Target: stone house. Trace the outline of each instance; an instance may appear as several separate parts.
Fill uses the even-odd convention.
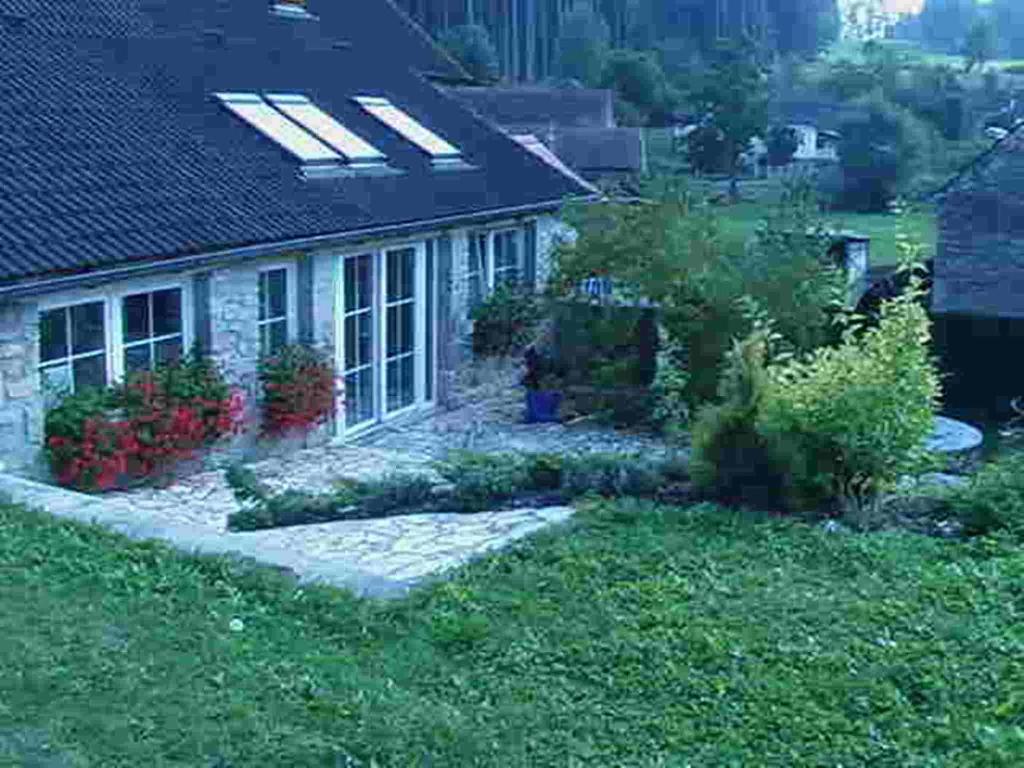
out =
[[[1024,367],[1017,363],[1024,351],[1024,127],[1020,127],[996,144],[946,184],[936,195],[938,206],[938,240],[934,263],[932,310],[936,320],[936,340],[949,376],[946,384],[947,398],[955,403],[1006,412],[1011,399],[1024,394]]]
[[[460,77],[459,68],[387,0],[361,0],[357,12],[344,2],[242,0],[22,0],[0,16],[0,460],[10,467],[30,463],[41,444],[46,404],[57,393],[110,383],[199,347],[221,363],[230,380],[256,401],[259,357],[292,340],[315,345],[335,359],[339,397],[332,436],[341,439],[444,403],[466,348],[470,306],[503,281],[543,282],[553,241],[563,233],[555,215],[565,200],[591,191],[438,91],[431,78]]]

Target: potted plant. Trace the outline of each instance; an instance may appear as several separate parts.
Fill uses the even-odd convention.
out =
[[[526,350],[525,357],[526,370],[522,382],[526,389],[526,423],[543,423],[558,422],[559,412],[563,396],[562,385],[564,374],[561,366],[554,359],[540,354],[532,345]]]

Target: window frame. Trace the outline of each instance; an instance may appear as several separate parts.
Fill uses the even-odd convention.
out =
[[[70,394],[76,391],[73,372],[74,360],[103,355],[105,376],[107,385],[114,381],[111,363],[112,332],[108,297],[104,294],[87,296],[80,295],[67,299],[48,298],[39,302],[37,306],[36,361],[35,369],[38,380],[38,391],[45,395],[45,380],[42,373],[45,368],[55,368],[61,365],[71,368],[70,383]],[[103,308],[103,350],[77,355],[73,354],[73,336],[69,334],[67,350],[72,353],[65,357],[47,361],[42,361],[42,343],[40,327],[43,313],[61,310],[65,312],[67,332],[71,333],[70,322],[70,310],[77,306],[83,306],[89,304],[101,304]]]
[[[165,279],[158,282],[148,282],[139,284],[133,287],[116,289],[111,295],[111,312],[114,325],[115,346],[113,363],[114,377],[113,381],[123,382],[126,377],[125,353],[127,349],[148,343],[152,347],[158,342],[180,335],[182,339],[182,356],[187,355],[194,341],[193,316],[193,298],[191,294],[191,285],[189,280],[177,280],[169,281]],[[152,336],[144,341],[125,342],[125,331],[123,321],[123,303],[126,298],[139,295],[148,295],[165,290],[181,290],[181,334],[165,334],[161,336]]]
[[[286,338],[288,345],[296,342],[298,338],[298,272],[296,259],[287,259],[268,262],[260,265],[257,271],[257,312],[256,316],[258,352],[261,357],[265,356],[263,345],[262,328],[274,322],[279,322],[282,318],[277,318],[260,321],[259,316],[259,294],[262,282],[261,278],[266,273],[281,270],[285,270],[286,280],[286,313],[283,317],[286,325]]]
[[[468,298],[467,303],[469,314],[499,286],[498,277],[499,272],[510,271],[512,267],[498,267],[495,258],[497,237],[510,233],[515,234],[517,253],[515,269],[518,276],[522,279],[526,264],[526,222],[486,229],[469,230],[466,252],[467,264],[466,277]],[[471,279],[480,272],[472,268],[473,243],[475,239],[478,244],[482,240],[486,245],[482,258],[483,276],[483,293],[478,302],[473,302]]]

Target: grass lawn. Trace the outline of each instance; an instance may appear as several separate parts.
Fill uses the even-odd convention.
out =
[[[826,216],[826,224],[836,229],[851,230],[871,237],[871,266],[882,266],[895,264],[899,261],[896,246],[896,226],[898,218],[890,214],[881,213],[877,214],[837,213]],[[735,246],[741,245],[753,234],[759,221],[763,219],[770,210],[770,204],[748,202],[730,206],[724,206],[717,209],[724,239]],[[936,218],[933,210],[926,209],[907,215],[908,234],[917,238],[928,247],[929,256],[933,253],[936,241]]]
[[[0,505],[0,766],[192,767],[293,766],[695,766],[1020,766],[1024,757],[1024,557],[1014,551],[900,535],[829,534],[791,522],[756,521],[706,506],[686,511],[623,503],[586,507],[570,533],[553,533],[464,570],[456,580],[390,604],[361,602],[329,589],[294,590],[278,577],[221,560],[181,557],[160,546],[133,544],[103,532]]]

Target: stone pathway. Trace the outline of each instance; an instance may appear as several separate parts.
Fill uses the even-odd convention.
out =
[[[160,538],[183,550],[213,553],[235,553],[292,571],[302,580],[327,582],[365,595],[384,596],[403,594],[413,584],[552,525],[567,522],[573,511],[567,507],[486,512],[472,515],[432,514],[323,524],[234,533],[227,531],[228,515],[241,509],[220,468],[183,475],[168,486],[88,496],[0,473],[0,489],[19,501],[60,516],[88,522],[96,521],[136,539]],[[370,479],[398,472],[437,477],[431,465],[453,449],[573,453],[582,452],[669,453],[668,445],[652,436],[619,432],[590,423],[532,425],[522,424],[522,391],[514,386],[515,369],[500,366],[467,372],[479,380],[462,382],[460,407],[381,429],[352,443],[299,450],[246,464],[274,493],[289,489],[316,493],[327,491],[341,479]]]

